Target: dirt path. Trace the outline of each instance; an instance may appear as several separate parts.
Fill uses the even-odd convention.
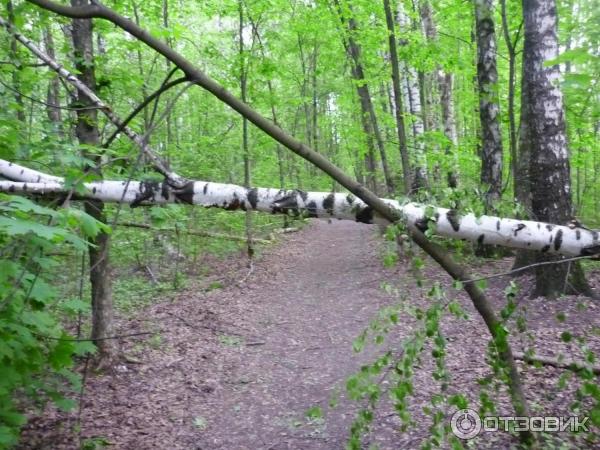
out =
[[[299,232],[283,236],[283,245],[267,249],[241,287],[234,280],[246,277],[245,269],[238,267],[228,268],[225,279],[230,279],[229,286],[207,292],[186,293],[149,309],[142,317],[122,324],[129,334],[138,331],[158,331],[157,335],[143,345],[129,343],[127,353],[141,359],[141,364],[124,364],[113,377],[93,376],[88,379],[82,415],[82,441],[105,441],[122,449],[282,449],[343,448],[353,411],[340,405],[335,419],[326,423],[306,419],[305,412],[317,404],[326,409],[330,398],[343,389],[345,379],[375,353],[369,352],[355,356],[352,351],[352,341],[364,328],[377,310],[392,300],[378,288],[384,275],[373,227],[346,221],[329,223],[317,220]],[[75,417],[67,418],[48,410],[43,420],[33,420],[23,436],[24,448],[72,448],[78,446],[69,430],[75,423]]]
[[[146,341],[127,341],[125,351],[141,362],[121,365],[113,376],[90,376],[87,381],[79,437],[76,432],[77,413],[66,415],[48,409],[25,429],[22,448],[73,449],[82,443],[103,442],[117,449],[183,449],[224,450],[343,449],[357,406],[344,398],[345,379],[384,349],[371,346],[359,355],[352,353],[352,343],[381,307],[401,300],[425,307],[431,303],[424,294],[431,282],[419,290],[404,263],[386,271],[381,262],[382,241],[376,237],[374,227],[345,221],[328,222],[316,220],[298,233],[282,236],[283,243],[266,250],[246,280],[247,271],[238,260],[218,267],[218,279],[225,282],[223,288],[208,290],[193,289],[140,313],[137,318],[121,323],[123,332],[150,331],[157,334]],[[479,389],[476,379],[490,373],[484,357],[487,344],[487,332],[463,294],[448,287],[448,278],[429,261],[426,271],[427,280],[440,280],[449,298],[456,298],[469,314],[469,319],[444,319],[442,326],[447,343],[447,365],[451,375],[447,393],[465,392],[471,401],[478,401]],[[431,375],[435,367],[428,351],[415,367],[414,394],[410,409],[415,420],[423,424],[400,434],[398,419],[386,405],[377,414],[369,444],[377,443],[379,449],[419,448],[423,438],[430,434],[422,408],[439,389]],[[593,326],[599,307],[583,300],[556,304],[541,299],[525,301],[531,333],[539,338],[534,347],[558,351],[560,331],[552,317],[557,310],[565,311],[568,319],[561,327],[582,330]],[[523,375],[533,401],[555,413],[568,411],[566,392],[558,389],[554,382],[560,373],[554,369],[525,370]],[[496,434],[479,441],[478,448],[507,448],[516,441],[507,434]],[[413,321],[403,317],[390,342],[397,347],[412,331]],[[508,280],[494,280],[488,292],[499,309],[504,301],[502,290]],[[311,407],[322,406],[326,420],[310,420],[304,413]],[[395,283],[399,290],[397,296],[386,295],[379,286],[384,279]],[[510,260],[484,265],[489,273],[505,270]],[[508,415],[512,410],[504,394],[496,406]],[[565,348],[567,354],[577,355],[578,348]],[[337,399],[337,408],[327,406],[331,398]]]

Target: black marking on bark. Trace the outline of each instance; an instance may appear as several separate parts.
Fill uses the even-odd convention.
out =
[[[497,220],[496,225],[496,230],[499,231],[500,229],[500,224],[501,226],[500,220]]]
[[[8,166],[10,167],[14,164],[12,162],[9,162]]]
[[[539,229],[541,229],[541,226],[538,222],[537,227]]]
[[[318,217],[317,210],[317,205],[315,201],[310,201],[307,206],[307,209],[308,217]]]
[[[592,246],[588,246],[581,249],[580,254],[582,256],[589,256],[596,255],[600,254],[600,245],[590,245]]]
[[[224,202],[224,209],[227,210],[236,210],[241,208],[242,204],[239,199],[236,193],[234,193],[232,201],[228,203]]]
[[[323,208],[331,215],[333,215],[334,209],[335,197],[333,193],[331,193],[324,199],[323,204]]]
[[[24,183],[23,190],[24,192],[27,191],[28,187],[27,188],[27,183]]]
[[[558,251],[561,247],[563,239],[563,231],[560,229],[559,229],[556,234],[554,245],[555,251]]]
[[[162,182],[161,189],[161,196],[166,200],[170,199],[169,198],[170,188],[166,180]]]
[[[36,182],[38,182],[39,183],[41,179],[41,175],[38,175]]]
[[[256,188],[251,188],[247,190],[247,198],[252,208],[252,209],[256,209],[258,201],[258,193]]]
[[[546,224],[546,228],[548,231],[552,231],[554,227],[552,226],[554,225]]]
[[[175,194],[176,202],[180,203],[193,204],[194,190],[194,182],[190,181],[185,184],[182,188],[177,190]]]
[[[526,228],[526,225],[522,223],[519,223],[514,230],[514,236],[516,237],[519,231],[520,231],[525,228]]]
[[[346,198],[347,203],[350,205],[352,205],[355,199],[354,198],[352,195],[348,194]]]
[[[290,194],[286,195],[279,199],[276,199],[273,201],[271,209],[272,213],[285,213],[283,214],[291,213],[295,216],[299,216],[299,209],[297,200],[298,192],[296,191],[290,191]]]
[[[478,237],[477,241],[478,245],[482,245],[484,241],[485,236],[486,235],[482,234]]]
[[[303,201],[306,202],[306,201],[308,197],[308,193],[306,191],[298,190],[300,189],[294,191],[299,194]]]
[[[550,245],[545,245],[541,250],[542,253],[548,252],[549,248],[550,250]]]
[[[208,190],[209,183],[205,183],[205,185],[203,187],[203,194],[206,195]]]
[[[579,229],[576,229],[576,240],[580,240],[581,238],[581,233]]]
[[[550,235],[549,242],[552,243],[553,241],[553,235]]]
[[[426,230],[427,232],[428,226],[428,221],[427,217],[423,216],[423,217],[415,221],[414,226],[422,232],[425,233]]]
[[[373,210],[370,206],[366,206],[366,207],[360,209],[356,214],[356,221],[369,224],[373,223]]]
[[[24,169],[21,169],[20,174],[21,175],[23,175],[24,171]]]
[[[527,245],[528,247],[531,246],[531,242],[528,242]]]
[[[15,187],[14,185],[10,185],[8,191],[11,192],[15,192]]]
[[[97,190],[97,188],[95,187],[93,187],[92,192],[94,194],[96,194]]]
[[[145,201],[153,199],[155,192],[157,192],[159,188],[159,183],[154,181],[142,181],[139,185],[139,191],[136,195],[134,200],[130,205],[131,209],[137,207]]]
[[[446,213],[446,217],[448,221],[451,225],[454,231],[458,232],[460,228],[460,219],[457,211],[453,209],[451,209]]]
[[[594,241],[598,240],[598,232],[594,230],[592,230],[592,237]]]

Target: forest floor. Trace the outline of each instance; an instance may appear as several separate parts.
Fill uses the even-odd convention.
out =
[[[388,349],[398,352],[404,339],[411,337],[419,323],[408,314],[402,314],[383,345],[368,345],[361,354],[353,352],[352,343],[384,306],[402,304],[427,308],[432,302],[426,294],[434,280],[442,283],[447,299],[456,298],[468,314],[467,320],[446,313],[441,326],[447,342],[446,364],[450,377],[447,395],[462,392],[477,406],[483,387],[476,381],[491,373],[485,357],[489,334],[463,293],[453,289],[447,276],[429,259],[422,271],[424,285],[418,288],[411,265],[405,260],[387,270],[381,263],[386,244],[371,226],[345,221],[332,222],[316,220],[297,233],[282,235],[280,243],[265,249],[249,274],[242,258],[204,261],[214,266],[213,278],[150,307],[131,318],[119,319],[121,333],[151,332],[155,335],[127,339],[122,345],[130,360],[116,367],[113,374],[88,374],[80,412],[62,413],[50,408],[31,418],[23,433],[21,448],[57,449],[90,448],[144,449],[265,450],[300,449],[343,449],[359,404],[346,398],[345,379]],[[516,296],[529,329],[513,339],[516,350],[532,347],[545,356],[555,356],[561,351],[571,358],[581,358],[581,350],[574,340],[566,344],[559,338],[565,329],[577,336],[588,335],[588,347],[599,351],[600,304],[572,296],[553,301]],[[439,390],[439,383],[431,377],[436,365],[429,348],[416,366],[410,409],[415,425],[404,432],[389,400],[382,400],[364,448],[376,443],[379,449],[417,449],[428,435],[431,418],[422,410]],[[538,414],[570,415],[570,403],[578,383],[576,377],[562,390],[558,385],[561,369],[521,366],[527,394]],[[518,443],[509,433],[484,433],[477,439],[476,448],[508,448]],[[505,303],[503,291],[510,278],[491,279],[487,290],[497,310]],[[476,264],[477,273],[485,275],[509,270],[510,259]],[[496,405],[500,414],[511,415],[512,409],[503,388],[499,388]],[[600,444],[562,433],[555,437],[586,449]],[[305,413],[316,405],[322,408],[323,418]],[[391,294],[380,288],[382,281],[392,284]],[[531,281],[526,276],[518,281],[526,290]],[[554,319],[559,310],[566,314],[563,323]],[[599,276],[591,274],[592,283],[597,286]],[[447,421],[454,408],[446,405]],[[389,380],[382,380],[381,387],[389,387]]]

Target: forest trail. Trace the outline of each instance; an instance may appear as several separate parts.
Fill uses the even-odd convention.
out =
[[[433,302],[426,294],[433,282],[439,282],[448,298],[458,301],[469,317],[458,319],[447,313],[440,325],[446,344],[446,368],[449,374],[447,394],[462,393],[476,403],[481,389],[477,381],[491,372],[485,360],[488,333],[463,292],[451,288],[448,277],[429,260],[423,270],[424,284],[418,288],[408,262],[404,261],[387,270],[381,262],[385,242],[377,236],[375,227],[353,222],[315,220],[298,232],[281,236],[280,242],[265,249],[249,275],[243,257],[203,261],[211,266],[214,279],[192,287],[119,323],[122,335],[148,331],[153,335],[126,339],[122,347],[131,361],[117,367],[112,375],[88,375],[81,414],[81,434],[77,435],[77,411],[67,414],[48,409],[32,419],[23,432],[21,449],[53,449],[102,448],[101,443],[115,449],[280,450],[343,450],[358,405],[345,398],[345,379],[386,349],[400,355],[403,339],[413,335],[417,323],[409,314],[401,314],[399,324],[390,331],[385,346],[368,345],[359,355],[352,350],[352,341],[364,330],[382,307],[400,303],[427,309]],[[585,299],[565,297],[564,303],[519,295],[516,303],[524,302],[524,317],[530,325],[526,335],[515,334],[514,349],[534,348],[541,354],[560,352],[584,359],[577,344],[560,342],[561,333],[567,329],[593,330],[595,313],[599,306]],[[413,392],[408,409],[417,425],[400,434],[400,422],[387,399],[377,410],[371,434],[365,438],[365,444],[377,444],[379,449],[419,448],[429,434],[430,419],[422,410],[439,391],[439,382],[434,380],[435,363],[428,343],[414,367]],[[561,371],[553,368],[530,370],[522,366],[525,388],[534,401],[555,414],[569,412],[568,399],[576,386],[569,386],[566,391],[548,381],[556,379]],[[508,448],[516,442],[510,435],[501,433],[478,440],[478,448]],[[498,311],[505,303],[503,290],[510,278],[492,280],[486,291]],[[477,267],[482,275],[506,271],[512,262],[508,259]],[[512,408],[504,390],[494,394],[498,410],[510,415]],[[316,405],[322,408],[326,420],[310,419],[305,413]],[[380,286],[386,280],[398,290],[390,296]],[[562,324],[553,319],[560,310],[568,319]],[[600,350],[600,339],[589,340],[590,347]],[[448,406],[445,414],[449,417],[456,408]],[[334,409],[328,405],[332,397],[338,403]]]
[[[297,233],[283,235],[281,243],[267,249],[241,287],[237,282],[249,272],[243,267],[224,268],[219,277],[231,280],[228,286],[204,292],[187,291],[171,301],[158,304],[121,325],[129,333],[152,331],[160,333],[142,344],[142,337],[135,343],[127,342],[127,353],[140,359],[142,363],[122,365],[114,376],[90,376],[87,381],[82,420],[81,441],[106,441],[114,449],[335,449],[344,447],[355,410],[342,399],[328,422],[308,419],[305,414],[310,407],[321,406],[327,412],[329,400],[344,392],[345,379],[376,354],[372,351],[354,354],[351,343],[368,324],[378,309],[393,300],[378,288],[385,277],[392,274],[384,269],[378,251],[382,244],[374,227],[352,222],[316,220]],[[47,413],[43,423],[31,422],[23,436],[24,448],[78,448],[69,427],[75,426],[75,416],[66,421],[60,414]]]

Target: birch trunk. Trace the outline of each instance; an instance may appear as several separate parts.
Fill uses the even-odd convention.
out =
[[[537,220],[552,221],[556,223],[567,223],[572,217],[570,168],[566,136],[562,93],[558,87],[559,69],[557,65],[545,67],[545,62],[558,57],[557,20],[556,4],[554,0],[523,0],[523,7],[525,36],[523,62],[523,92],[527,101],[524,105],[527,130],[526,144],[530,147],[531,204],[533,215]],[[553,297],[569,291],[587,288],[581,268],[562,264],[555,264],[536,268],[536,286],[534,294]],[[537,255],[537,261],[546,261],[554,259],[544,255]],[[575,275],[575,280],[568,275]]]
[[[411,116],[412,129],[414,148],[414,155],[412,185],[412,190],[416,192],[427,187],[428,185],[427,164],[427,160],[423,138],[425,130],[422,115],[418,74],[416,70],[404,63],[405,83],[405,89],[407,102]]]
[[[422,113],[419,81],[417,71],[407,63],[403,61],[402,66],[404,74],[404,97],[407,108],[411,115],[411,124],[413,139],[412,185],[411,189],[417,192],[421,189],[426,188],[428,184],[427,178],[427,162],[423,137],[425,131]],[[410,22],[401,4],[398,4],[398,22],[401,29],[410,29]]]
[[[74,199],[93,199],[108,202],[128,204],[132,206],[178,203],[231,210],[257,211],[275,214],[351,220],[369,224],[385,222],[365,203],[351,194],[265,188],[247,188],[242,186],[204,181],[190,181],[182,188],[174,188],[168,182],[112,181],[106,180],[84,184],[87,190],[85,195],[73,195]],[[409,227],[424,231],[430,228],[436,234],[440,236],[508,247],[534,250],[568,256],[582,256],[600,254],[600,237],[598,232],[576,227],[490,216],[476,216],[472,214],[462,214],[458,211],[415,203],[402,204],[390,199],[382,199],[385,204],[402,215]],[[0,159],[0,176],[15,181],[0,181],[0,192],[38,196],[50,196],[68,193],[64,180]]]
[[[479,92],[479,111],[482,135],[481,168],[481,182],[487,186],[485,201],[487,210],[493,210],[493,204],[500,199],[502,188],[502,137],[500,126],[498,91],[497,81],[496,54],[497,50],[493,14],[493,0],[475,0],[476,35],[477,43],[477,76]]]

